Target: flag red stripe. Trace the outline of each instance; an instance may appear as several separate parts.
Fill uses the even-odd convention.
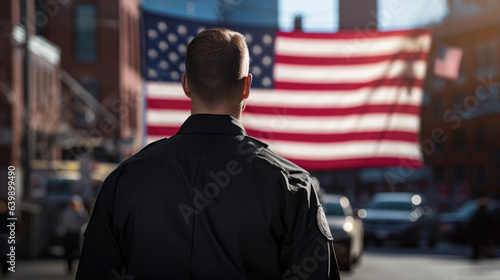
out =
[[[343,116],[381,113],[388,114],[393,113],[415,115],[419,115],[420,111],[420,105],[396,104],[388,104],[366,105],[340,108],[332,107],[310,108],[312,107],[294,107],[272,106],[262,106],[249,104],[246,109],[246,112],[251,113],[264,115],[279,116]],[[162,99],[150,98],[148,101],[148,109],[175,110],[190,110],[190,100],[180,100]]]
[[[298,39],[310,39],[308,40],[317,39],[343,39],[364,40],[372,38],[402,37],[416,37],[424,35],[430,35],[430,29],[413,29],[411,30],[387,31],[375,31],[353,30],[343,30],[333,34],[331,33],[307,33],[300,31],[294,31],[290,32],[278,31],[277,33],[277,37],[291,38]]]
[[[418,133],[399,131],[385,131],[363,132],[342,133],[336,134],[316,134],[310,133],[306,134],[279,132],[267,132],[259,130],[246,129],[248,135],[253,136],[262,140],[265,142],[267,139],[287,141],[293,140],[299,142],[322,143],[334,143],[356,141],[366,141],[387,140],[400,141],[414,143],[418,142]],[[177,133],[180,127],[149,125],[147,127],[148,135],[153,136],[158,136],[173,135]]]
[[[418,142],[418,133],[401,131],[385,131],[363,132],[340,133],[336,134],[318,134],[310,133],[304,134],[280,132],[269,132],[250,129],[246,129],[248,135],[261,139],[265,142],[268,139],[285,141],[289,141],[291,140],[299,142],[322,143],[332,143],[356,141],[366,141],[387,140],[400,141],[414,143]]]
[[[303,108],[289,107],[273,106],[273,107],[249,105],[247,107],[246,112],[265,115],[278,116],[329,116],[327,117],[336,116],[343,116],[358,115],[380,113],[386,114],[397,113],[399,114],[420,115],[420,105],[396,104],[381,104],[379,105],[366,105],[341,108],[309,108],[311,107]]]
[[[391,79],[381,79],[372,81],[355,83],[300,83],[277,81],[274,82],[274,88],[281,90],[309,90],[326,91],[330,91],[333,89],[342,91],[349,90],[356,90],[369,87],[392,86],[405,87],[412,88],[417,87],[422,88],[423,83],[423,79],[409,78],[393,78]]]
[[[422,168],[422,164],[419,160],[411,159],[406,159],[390,157],[380,157],[360,158],[344,159],[340,160],[338,159],[327,161],[329,160],[307,160],[303,159],[286,157],[286,158],[299,166],[304,167],[310,170],[322,171],[338,169],[344,169],[359,168],[361,165],[363,168],[372,167],[391,166],[400,167],[404,167],[418,169]]]
[[[148,136],[160,137],[169,136],[175,135],[179,130],[180,126],[174,126],[176,127],[168,126],[163,126],[147,125],[147,132]]]
[[[152,109],[159,109],[166,110],[170,109],[181,110],[190,110],[191,106],[191,102],[190,99],[186,98],[185,100],[163,99],[159,98],[148,98],[147,103],[147,108]]]
[[[277,63],[287,64],[304,65],[312,65],[316,66],[331,65],[343,65],[366,64],[376,63],[390,60],[393,61],[397,60],[412,61],[427,61],[427,52],[403,52],[398,54],[363,57],[313,57],[293,56],[283,55],[277,54],[275,59]]]

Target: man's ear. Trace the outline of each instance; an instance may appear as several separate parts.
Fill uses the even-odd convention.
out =
[[[242,99],[244,100],[248,98],[250,93],[250,89],[252,80],[252,74],[248,74],[245,78],[244,85],[244,87]]]
[[[188,87],[187,80],[187,74],[184,73],[182,76],[181,81],[182,87],[184,92],[187,97],[191,99],[191,93]]]

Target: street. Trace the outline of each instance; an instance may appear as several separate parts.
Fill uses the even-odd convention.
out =
[[[469,252],[467,247],[458,245],[446,244],[440,243],[433,249],[422,248],[416,249],[401,248],[394,246],[389,246],[379,248],[371,247],[366,248],[359,265],[354,266],[352,272],[343,272],[342,279],[347,280],[393,280],[391,279],[418,280],[496,280],[500,279],[500,259],[480,259],[474,262],[469,259]]]
[[[473,263],[468,257],[468,247],[441,243],[434,249],[420,248],[416,249],[408,248],[401,248],[391,244],[380,247],[368,246],[365,251],[359,264],[355,265],[351,272],[342,272],[342,279],[347,280],[426,280],[500,280],[500,258],[494,259],[481,259]],[[53,259],[49,260],[41,260],[19,261],[16,273],[10,274],[6,279],[35,280],[65,280],[74,279],[74,275],[67,275],[65,271],[65,263],[61,260]],[[498,257],[500,252],[497,250]]]
[[[391,279],[418,280],[424,279],[431,280],[496,280],[500,279],[500,260],[483,260],[476,263],[473,263],[467,259],[432,255],[389,255],[372,252],[370,252],[363,256],[362,264],[351,273],[343,273],[342,279],[347,280],[351,279],[362,280],[393,280]]]

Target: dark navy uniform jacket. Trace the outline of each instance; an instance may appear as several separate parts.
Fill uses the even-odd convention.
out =
[[[339,274],[331,243],[329,232],[322,231],[318,199],[309,174],[304,170],[270,151],[266,144],[248,136],[239,122],[230,115],[191,115],[173,137],[150,144],[134,156],[124,162],[107,177],[99,193],[92,216],[85,233],[85,239],[76,279],[218,279],[338,279]]]

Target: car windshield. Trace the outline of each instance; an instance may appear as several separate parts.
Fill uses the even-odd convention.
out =
[[[371,201],[373,202],[369,203],[367,208],[371,209],[384,210],[388,210],[407,211],[412,211],[412,205],[410,202],[394,201]]]
[[[478,205],[477,201],[469,201],[467,202],[457,209],[456,213],[460,216],[465,217],[469,217],[471,216],[477,211]],[[491,211],[499,206],[495,201],[491,202],[490,202],[488,206],[488,210]]]
[[[460,216],[465,216],[463,217],[471,216],[476,211],[477,207],[477,202],[475,201],[469,201],[457,209],[457,214]]]
[[[340,204],[339,203],[327,202],[325,205],[325,214],[329,216],[344,216],[344,213],[342,208]]]

